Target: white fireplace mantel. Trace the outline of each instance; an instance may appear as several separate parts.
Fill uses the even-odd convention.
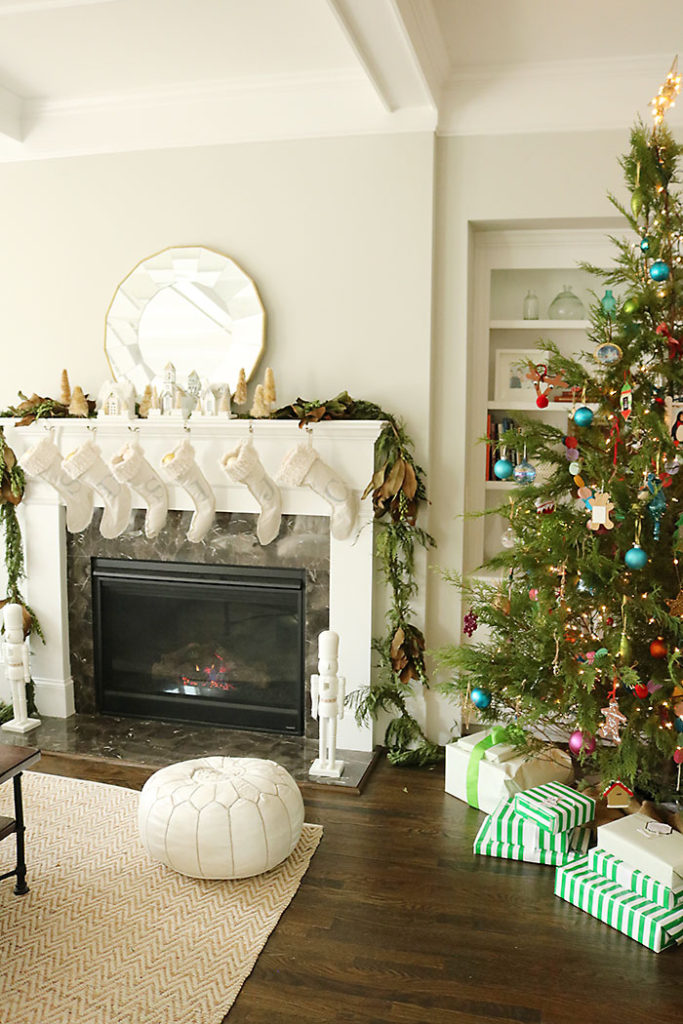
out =
[[[127,421],[111,418],[92,420],[48,420],[17,428],[12,420],[0,420],[7,439],[19,459],[49,429],[64,456],[92,436],[108,460],[135,434],[150,463],[158,468],[164,455],[188,435],[198,462],[215,491],[217,511],[258,513],[259,509],[246,486],[231,484],[218,460],[251,433],[265,470],[274,478],[285,454],[298,443],[306,443],[307,435],[294,420],[251,421],[213,417],[184,421],[171,417]],[[28,479],[24,501],[18,506],[26,552],[25,596],[41,622],[47,643],[32,644],[32,667],[38,711],[43,715],[66,718],[74,714],[74,692],[70,664],[67,598],[65,509],[57,492],[44,481]],[[371,500],[362,501],[357,525],[348,541],[330,540],[329,627],[340,635],[340,671],[347,679],[347,692],[370,682],[371,658],[373,575],[373,520]],[[327,421],[310,426],[312,441],[320,457],[361,495],[374,471],[374,445],[384,423],[377,421]],[[282,514],[329,516],[330,506],[309,488],[282,488]],[[373,725],[358,726],[349,712],[339,724],[338,744],[343,749],[369,751],[373,748]],[[193,504],[184,489],[168,483],[170,509],[189,510]],[[133,507],[145,507],[133,493]]]

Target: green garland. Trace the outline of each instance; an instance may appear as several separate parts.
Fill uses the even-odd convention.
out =
[[[408,710],[407,700],[413,693],[413,683],[429,686],[424,660],[425,639],[420,629],[411,622],[411,601],[417,593],[414,566],[416,544],[426,549],[434,546],[434,538],[416,525],[419,506],[426,498],[423,469],[415,463],[412,452],[413,444],[401,423],[374,403],[352,399],[345,391],[327,402],[299,400],[271,414],[276,419],[297,418],[301,425],[327,420],[380,420],[386,422],[375,447],[375,472],[363,496],[372,495],[374,514],[379,527],[376,550],[381,563],[382,576],[391,593],[391,606],[386,616],[387,635],[372,644],[378,657],[380,671],[377,683],[357,689],[348,699],[359,724],[375,719],[381,711],[393,715],[384,734],[389,760],[396,765],[428,765],[438,763],[443,757],[443,748],[427,739],[419,724]]]
[[[0,524],[4,533],[4,559],[7,578],[7,594],[0,607],[7,603],[21,603],[30,619],[29,634],[35,633],[44,640],[39,621],[25,601],[20,590],[20,581],[25,578],[25,566],[22,536],[17,516],[16,507],[22,500],[25,487],[25,479],[23,471],[17,462],[15,454],[6,441],[2,427],[0,427]],[[8,720],[12,717],[13,710],[11,705],[0,703],[0,722]],[[27,701],[30,714],[35,711],[33,696],[33,685],[31,682],[27,688]]]

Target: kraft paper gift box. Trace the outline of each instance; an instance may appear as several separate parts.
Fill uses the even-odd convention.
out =
[[[591,821],[595,814],[595,800],[576,791],[561,783],[551,782],[528,790],[515,797],[514,809],[522,817],[553,833],[562,832]]]
[[[598,828],[598,847],[654,879],[669,889],[677,891],[683,884],[683,835],[642,814],[636,813],[627,815]]]
[[[683,942],[683,909],[668,910],[649,901],[640,895],[591,870],[589,856],[557,868],[555,880],[555,895],[572,904],[656,952]]]
[[[490,823],[489,839],[519,847],[559,851],[566,854],[569,850],[572,832],[568,830],[560,833],[553,833],[522,817],[515,811],[514,798],[505,796],[486,820]]]
[[[522,790],[554,779],[566,782],[572,778],[571,758],[564,752],[554,748],[546,749],[534,756],[518,754],[515,747],[507,742],[504,728],[490,729],[468,735],[446,746],[445,787],[446,792],[488,813],[495,809],[502,797],[514,795]]]
[[[669,910],[683,909],[683,881],[678,889],[671,889],[655,879],[602,849],[592,850],[589,856],[589,867],[596,873],[638,894],[656,905]]]
[[[473,846],[473,853],[481,855],[555,866],[565,864],[584,856],[587,852],[591,838],[590,829],[577,828],[566,834],[567,849],[542,848],[531,845],[520,845],[498,839],[495,833],[496,822],[493,815],[488,815],[476,836]]]

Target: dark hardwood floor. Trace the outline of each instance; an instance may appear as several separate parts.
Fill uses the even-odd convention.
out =
[[[553,868],[472,856],[472,840],[483,815],[443,793],[443,771],[395,769],[382,760],[361,796],[303,788],[308,820],[324,825],[325,835],[297,894],[266,945],[225,1024],[520,1024],[674,1024],[682,1018],[683,948],[655,954],[553,896]],[[153,769],[46,755],[36,769],[139,788]]]

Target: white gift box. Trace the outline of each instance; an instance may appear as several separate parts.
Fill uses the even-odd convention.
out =
[[[497,744],[495,740],[502,730],[488,729],[465,737],[445,747],[445,792],[491,814],[504,797],[509,797],[526,789],[552,781],[569,782],[572,777],[572,764],[569,755],[555,748],[548,748],[533,756],[517,753],[514,746],[506,742],[505,737]]]
[[[634,813],[598,827],[598,847],[623,861],[673,890],[679,890],[683,885],[683,835],[642,814]]]

